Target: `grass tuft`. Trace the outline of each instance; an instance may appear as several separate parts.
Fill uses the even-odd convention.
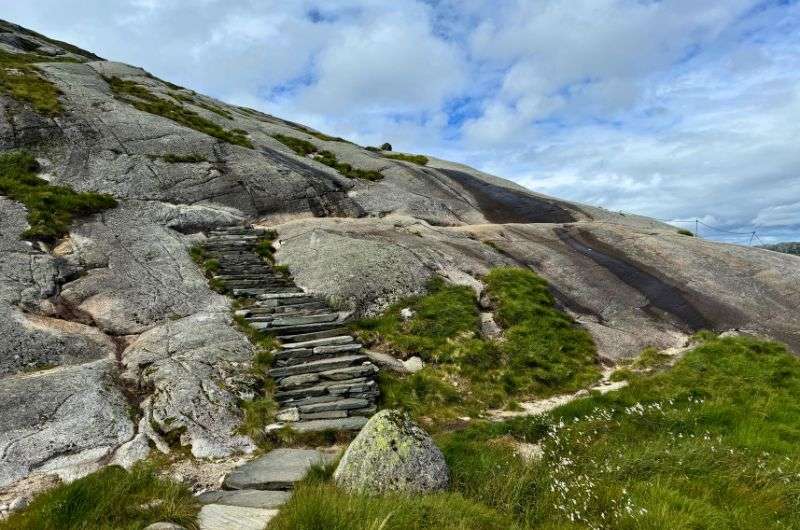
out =
[[[546,282],[527,269],[500,268],[492,271],[485,278],[488,293],[496,308],[496,318],[504,330],[504,340],[497,341],[481,338],[479,312],[473,291],[467,287],[450,285],[436,278],[428,285],[428,294],[400,301],[380,316],[354,323],[354,330],[367,345],[403,358],[419,354],[427,366],[418,373],[403,377],[387,373],[380,375],[383,406],[406,408],[416,417],[430,419],[429,425],[446,425],[461,416],[475,417],[487,409],[507,406],[517,401],[576,390],[598,379],[595,347],[589,334],[556,308]],[[415,316],[405,321],[399,312],[408,306]]]
[[[315,160],[323,164],[333,168],[343,175],[349,178],[373,181],[381,180],[383,177],[378,171],[353,168],[350,164],[339,162],[335,154],[328,150],[319,151],[315,145],[308,141],[276,133],[273,137],[291,149],[297,154],[301,156],[310,156]]]
[[[32,154],[22,151],[11,151],[0,155],[0,194],[23,204],[28,210],[27,219],[30,226],[23,234],[25,239],[53,242],[67,234],[74,218],[94,214],[117,205],[116,199],[108,195],[89,192],[78,193],[66,186],[54,186],[38,176],[39,166]]]
[[[124,80],[117,77],[105,78],[105,79],[118,99],[127,103],[144,112],[164,117],[184,126],[212,136],[228,143],[250,148],[254,147],[251,141],[240,131],[228,130],[207,119],[178,103],[156,96],[145,87],[129,80]],[[191,98],[191,104],[206,108],[207,107]]]
[[[0,92],[22,102],[29,104],[36,112],[49,117],[61,115],[63,111],[59,98],[61,91],[51,82],[44,78],[34,63],[55,62],[78,62],[70,58],[61,58],[43,57],[35,54],[23,53],[11,53],[0,50]]]
[[[429,160],[426,156],[422,155],[413,155],[397,153],[392,154],[384,154],[383,157],[391,159],[404,161],[412,163],[419,165],[424,166],[428,164]]]
[[[199,507],[188,488],[157,476],[152,466],[140,462],[129,471],[116,466],[111,466],[68,484],[59,486],[36,497],[27,508],[0,522],[0,530],[83,530],[87,529],[120,530],[138,530],[156,522],[170,522],[192,529],[197,529],[196,518]]]
[[[676,231],[678,234],[687,236],[694,237],[695,235],[692,231],[685,229],[680,229]]]

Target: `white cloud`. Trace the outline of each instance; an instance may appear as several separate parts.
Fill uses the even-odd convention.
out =
[[[311,0],[119,0],[41,0],[4,5],[4,17],[50,35],[77,44],[106,57],[140,65],[166,79],[241,104],[246,104],[368,145],[390,140],[394,147],[463,161],[554,195],[667,219],[692,217],[736,231],[758,224],[765,238],[800,238],[797,206],[800,194],[800,4],[754,0],[727,0],[723,2],[608,0],[342,0],[334,3]]]

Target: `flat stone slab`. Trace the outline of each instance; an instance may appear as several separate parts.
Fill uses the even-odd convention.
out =
[[[290,425],[292,429],[298,432],[314,432],[330,430],[360,430],[369,420],[365,417],[354,416],[337,419],[323,419],[297,422]]]
[[[338,345],[353,343],[354,339],[352,335],[341,335],[337,336],[317,339],[287,344],[283,345],[284,349],[305,348],[313,348],[321,346]]]
[[[268,374],[275,378],[292,376],[292,375],[331,371],[352,366],[368,361],[368,357],[361,355],[347,355],[314,361],[302,364],[270,369]]]
[[[325,456],[317,450],[297,449],[289,449],[285,448],[271,451],[265,455],[250,461],[229,473],[223,483],[223,488],[237,490],[251,489],[260,490],[289,490],[293,488],[294,483],[304,478],[308,470],[312,465],[326,462]]]
[[[278,514],[278,510],[210,504],[202,507],[198,518],[199,530],[264,530],[271,519]]]
[[[228,491],[222,490],[211,491],[200,494],[195,498],[202,504],[219,504],[223,505],[267,509],[276,509],[283,505],[291,496],[291,492],[283,491],[241,490]]]

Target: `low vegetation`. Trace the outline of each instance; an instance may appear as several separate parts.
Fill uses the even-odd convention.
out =
[[[46,62],[77,62],[73,59],[45,57],[28,53],[10,53],[0,49],[0,92],[29,105],[37,112],[46,116],[59,116],[63,111],[59,98],[61,92],[53,83],[44,78],[35,64]]]
[[[605,395],[595,394],[561,407],[544,416],[522,418],[500,423],[474,422],[465,429],[437,434],[436,439],[450,465],[452,487],[446,494],[377,499],[345,495],[320,478],[300,485],[294,498],[283,509],[273,528],[349,528],[353,529],[434,528],[506,528],[510,529],[559,528],[800,528],[800,363],[782,345],[746,337],[720,339],[708,336],[673,367],[647,374],[631,374],[630,386]],[[538,447],[539,457],[523,458],[519,447]]]
[[[226,142],[244,147],[253,148],[253,144],[242,131],[226,129],[192,111],[184,107],[181,103],[169,100],[158,96],[149,91],[146,87],[135,82],[115,77],[105,78],[117,98],[133,106],[139,110],[167,118],[179,124],[209,135]],[[198,105],[197,101],[192,98],[192,104]]]
[[[350,164],[339,162],[335,154],[328,150],[319,151],[315,145],[305,140],[281,134],[276,134],[273,137],[291,149],[297,154],[301,156],[309,156],[317,161],[335,169],[343,175],[349,178],[356,178],[371,181],[377,181],[383,178],[379,172],[372,170],[366,170],[354,168]]]
[[[153,468],[145,464],[138,464],[128,471],[116,466],[107,467],[82,479],[55,488],[35,498],[27,508],[0,522],[0,530],[86,530],[90,529],[115,530],[138,530],[156,522],[173,522],[191,530],[197,529],[196,516],[200,508],[187,487],[157,476]]]
[[[441,279],[432,280],[427,295],[400,301],[379,317],[354,323],[354,330],[367,345],[403,358],[413,355],[420,355],[427,365],[422,371],[402,378],[386,373],[380,375],[383,406],[405,408],[432,426],[442,426],[463,416],[478,416],[487,409],[511,406],[517,401],[577,390],[598,379],[595,347],[588,333],[555,308],[554,300],[545,282],[531,271],[514,268],[497,268],[484,278],[499,324],[505,329],[502,342],[481,338],[479,312],[473,291],[469,288],[445,284]],[[405,321],[400,314],[405,307],[413,311],[413,317]]]
[[[188,95],[182,92],[171,92],[170,95],[179,102],[184,102],[204,109],[229,120],[233,120],[233,115],[228,111],[218,106],[199,100],[192,95]]]
[[[676,232],[678,232],[678,234],[687,236],[692,237],[696,236],[695,235],[692,231],[685,229],[680,229]]]
[[[23,234],[24,239],[53,242],[67,234],[72,223],[76,217],[85,216],[115,207],[117,203],[114,198],[108,195],[89,192],[76,192],[69,187],[52,185],[37,175],[40,169],[38,163],[32,155],[23,151],[11,151],[0,155],[0,194],[23,204],[28,210],[27,219],[30,226]]]
[[[424,166],[428,164],[429,160],[426,156],[422,155],[415,155],[396,153],[391,154],[384,154],[383,157],[391,159],[404,161],[412,163],[419,165]]]

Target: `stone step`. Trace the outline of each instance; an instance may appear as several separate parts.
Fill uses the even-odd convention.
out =
[[[320,323],[285,326],[266,326],[262,329],[279,334],[296,334],[328,330],[340,327],[342,322],[336,321],[332,322]]]
[[[249,234],[264,235],[270,232],[270,230],[266,229],[249,227],[245,226],[233,226],[227,227],[216,228],[210,231],[208,235],[215,235],[217,234],[226,235],[237,234],[235,235],[244,234]]]
[[[325,354],[329,353],[334,354],[349,351],[357,351],[363,346],[355,342],[353,338],[348,336],[334,337],[343,339],[334,343],[320,343],[317,346],[317,341],[311,341],[298,344],[308,344],[308,346],[295,348],[285,347],[275,352],[274,357],[277,360],[308,356],[312,354]],[[349,341],[344,340],[349,338]],[[319,339],[321,341],[326,339]]]
[[[277,399],[282,408],[299,407],[305,405],[328,402],[338,400],[344,398],[358,398],[367,400],[371,403],[375,403],[379,395],[378,387],[374,384],[369,391],[361,392],[355,392],[343,394],[326,394],[315,396],[299,396]],[[354,387],[363,388],[369,381],[356,385],[351,385]]]
[[[330,311],[330,308],[325,304],[321,302],[307,302],[309,303],[272,307],[263,307],[255,305],[235,312],[236,315],[244,317],[266,315],[289,314],[294,312],[315,311],[321,310]]]
[[[295,294],[302,291],[296,287],[277,287],[273,289],[266,289],[256,288],[252,289],[242,288],[232,289],[234,296],[242,296],[259,297],[265,294]]]
[[[335,327],[325,330],[283,334],[278,336],[278,339],[285,345],[293,345],[303,341],[314,340],[319,338],[323,338],[346,335],[349,331],[349,329],[344,327]]]
[[[356,431],[361,429],[368,421],[368,417],[356,416],[336,419],[321,419],[296,422],[291,424],[291,427],[294,431],[302,433],[309,432],[332,431]]]
[[[212,235],[207,237],[203,242],[203,244],[215,244],[233,242],[257,242],[261,237],[257,235],[247,234],[229,234],[227,235]]]
[[[278,381],[278,388],[281,390],[289,390],[302,389],[318,385],[327,381],[345,381],[350,379],[374,376],[377,372],[377,368],[369,362],[365,362],[364,364],[346,367],[320,372],[308,372],[284,377]]]
[[[211,504],[202,507],[198,516],[198,530],[263,530],[279,512],[277,509],[268,509]]]
[[[246,489],[244,490],[235,490],[231,491],[221,490],[205,492],[195,497],[200,504],[217,504],[231,506],[268,509],[276,509],[283,505],[290,497],[291,493],[287,491],[275,491],[253,490]]]
[[[287,278],[283,276],[274,275],[269,272],[253,272],[255,273],[235,274],[218,274],[213,276],[213,279],[224,281],[247,281],[267,279],[277,279],[286,280]]]
[[[247,320],[251,322],[271,322],[280,319],[284,319],[298,317],[309,317],[330,314],[330,308],[326,307],[315,309],[293,310],[256,314],[246,317]]]
[[[321,372],[327,372],[361,364],[368,360],[368,357],[364,355],[345,355],[316,361],[289,366],[270,369],[268,373],[272,377],[278,379],[301,374],[307,374]]]
[[[271,451],[265,455],[254,459],[231,471],[225,478],[223,482],[223,488],[231,490],[264,490],[283,491],[290,490],[294,487],[294,483],[303,479],[311,466],[330,462],[331,457],[315,450],[282,448]]]
[[[273,287],[279,288],[292,287],[296,287],[293,282],[276,280],[262,279],[264,280],[248,280],[226,281],[221,282],[228,288],[233,289],[264,289],[269,291]]]
[[[334,396],[338,397],[347,396],[352,393],[360,393],[371,392],[377,389],[376,382],[362,377],[347,380],[326,382],[326,383],[301,389],[287,390],[278,390],[275,394],[276,398],[279,402],[283,402],[291,400],[295,401]]]
[[[268,300],[282,299],[295,298],[300,298],[310,296],[307,293],[302,292],[298,293],[291,294],[287,293],[266,293],[258,298],[265,301]]]
[[[307,294],[303,296],[291,298],[277,298],[265,300],[258,300],[255,305],[258,307],[267,308],[284,307],[315,302],[324,303],[328,304],[323,300],[312,295]]]
[[[284,349],[306,348],[314,348],[320,346],[324,346],[348,344],[354,342],[354,337],[351,335],[336,335],[338,336],[325,337],[303,341],[293,342],[283,346]]]
[[[266,327],[280,327],[322,323],[332,322],[338,320],[340,317],[339,313],[328,313],[305,315],[298,315],[284,314],[276,315],[266,322],[259,322],[259,324],[270,324]]]

